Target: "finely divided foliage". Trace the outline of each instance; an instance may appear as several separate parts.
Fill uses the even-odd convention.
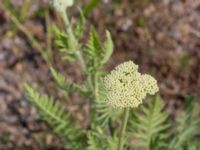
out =
[[[97,68],[105,64],[109,59],[113,51],[113,43],[111,37],[111,35],[109,31],[106,31],[106,40],[102,47],[98,36],[94,28],[91,28],[90,33],[89,40],[88,40],[86,48],[84,50],[85,53],[87,58],[87,62],[88,66],[92,66],[92,68]]]
[[[77,150],[81,148],[81,142],[77,143],[76,141],[82,141],[80,140],[81,136],[81,131],[79,126],[72,122],[69,115],[65,112],[63,107],[57,102],[52,99],[53,98],[46,96],[48,95],[41,95],[36,91],[31,88],[28,84],[25,84],[25,91],[29,100],[37,107],[39,111],[39,115],[42,120],[47,122],[57,135],[60,137],[64,144],[63,144],[66,149],[73,149]]]
[[[106,38],[104,43],[100,42],[98,35],[94,27],[90,28],[88,41],[84,43],[81,42],[85,21],[82,11],[76,25],[72,25],[65,11],[66,7],[70,7],[73,2],[72,0],[67,1],[59,0],[51,0],[54,7],[59,12],[65,23],[65,30],[61,30],[54,26],[52,28],[55,35],[55,43],[60,51],[64,53],[63,60],[71,61],[75,61],[79,63],[82,74],[83,82],[79,83],[75,83],[68,80],[65,76],[58,72],[51,66],[50,71],[57,86],[62,90],[68,93],[78,92],[83,95],[84,99],[88,100],[89,113],[87,121],[87,128],[83,129],[64,109],[61,103],[46,95],[41,95],[28,84],[24,86],[27,99],[37,108],[40,119],[46,122],[53,130],[56,135],[61,139],[63,148],[69,150],[132,150],[140,148],[147,150],[200,150],[200,121],[199,116],[200,110],[194,103],[195,98],[191,96],[186,99],[186,103],[183,110],[175,120],[165,112],[163,101],[157,96],[151,101],[143,101],[147,94],[153,95],[158,91],[157,82],[152,76],[146,74],[142,75],[137,70],[139,67],[130,61],[122,64],[105,77],[101,77],[106,74],[103,67],[108,62],[113,50],[113,43],[110,32],[106,30]],[[124,117],[120,124],[120,116]],[[62,5],[61,10],[58,9]],[[144,104],[139,106],[142,102]],[[119,130],[119,125],[121,126]]]
[[[132,145],[135,147],[142,147],[146,149],[153,150],[162,150],[166,145],[165,141],[167,138],[168,137],[166,133],[168,128],[169,128],[169,124],[167,123],[168,115],[164,112],[163,111],[163,105],[164,107],[162,100],[157,95],[153,101],[146,106],[141,106],[141,108],[142,112],[136,114],[136,118],[131,120],[130,121],[130,130],[135,132],[129,134],[132,138],[134,138],[138,139],[138,142],[137,142]]]
[[[75,53],[76,49],[76,47],[74,50],[74,46],[75,45],[71,44],[70,40],[71,42],[69,35],[65,33],[67,32],[63,31],[62,31],[55,26],[52,26],[52,29],[55,35],[56,39],[55,40],[55,44],[58,46],[59,50],[65,55],[62,58],[63,60],[74,61],[78,58],[77,57]]]
[[[109,126],[109,121],[113,120],[113,121],[117,119],[121,115],[122,111],[117,110],[111,107],[109,107],[106,101],[106,98],[107,92],[102,84],[102,81],[99,85],[99,100],[98,98],[95,102],[95,106],[98,114],[97,121],[99,126],[103,128],[104,128]]]
[[[118,140],[116,136],[110,137],[112,136],[107,136],[100,127],[96,127],[94,128],[90,131],[87,133],[88,141],[88,147],[85,149],[90,150],[116,150],[117,148],[117,140]]]
[[[186,97],[185,102],[184,108],[183,110],[175,120],[176,121],[175,128],[174,128],[172,133],[171,138],[172,139],[169,145],[169,149],[176,150],[180,150],[184,149],[189,150],[200,150],[200,110],[199,112],[200,107],[194,103],[195,97],[193,94],[192,96],[190,96]]]
[[[87,93],[87,89],[82,85],[81,85],[74,83],[71,82],[66,80],[66,78],[60,73],[56,72],[56,70],[55,69],[51,67],[50,70],[53,77],[55,81],[60,89],[64,90],[64,91],[69,93],[78,91],[79,92],[83,94],[86,94]]]

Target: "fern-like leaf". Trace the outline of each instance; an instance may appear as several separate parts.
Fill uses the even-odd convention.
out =
[[[79,9],[79,19],[76,26],[75,33],[76,37],[79,39],[81,38],[84,31],[85,19],[84,15],[81,9]]]
[[[112,38],[110,32],[108,31],[106,31],[106,41],[104,42],[102,56],[101,64],[104,65],[109,59],[113,52],[113,46],[114,48]]]
[[[79,49],[78,46],[77,42],[71,34],[68,34],[64,31],[62,31],[55,26],[52,26],[52,29],[54,33],[55,37],[55,43],[58,47],[61,53],[62,51],[65,55],[62,57],[64,60],[73,61],[77,60],[76,51]]]
[[[85,50],[84,48],[85,55],[86,53],[87,66],[88,70],[90,73],[95,72],[102,66],[106,64],[106,63],[109,59],[113,51],[113,43],[110,32],[106,31],[106,39],[103,45],[101,47],[101,43],[97,34],[94,28],[91,28],[89,38]]]
[[[108,105],[108,103],[106,101],[106,92],[104,88],[100,82],[99,87],[98,95],[100,97],[95,101],[95,105],[98,116],[96,120],[97,120],[99,126],[103,128],[105,128],[108,124],[110,120],[114,121],[115,120],[122,114],[122,111],[118,110],[115,109]]]
[[[88,71],[90,71],[90,72],[94,69],[98,67],[100,64],[100,58],[101,46],[99,38],[94,28],[91,28],[90,31],[89,37],[85,50],[84,48],[85,55],[86,53],[87,61]]]
[[[186,96],[185,102],[184,109],[179,116],[177,116],[175,129],[171,138],[172,139],[169,145],[169,148],[172,150],[176,150],[189,149],[189,147],[198,148],[200,148],[199,146],[200,136],[200,117],[199,119],[200,112],[198,108],[195,107],[197,107],[194,102],[195,98],[194,96],[188,96],[187,98]],[[191,146],[192,145],[194,146]]]
[[[133,144],[135,146],[140,147],[151,150],[155,150],[162,149],[162,147],[166,145],[164,145],[164,141],[167,137],[167,134],[164,132],[169,126],[167,122],[168,115],[163,112],[163,102],[159,99],[161,98],[157,96],[153,101],[146,106],[142,106],[142,114],[136,114],[135,116],[136,118],[131,120],[130,122],[130,126],[128,127],[135,133],[131,133],[130,136],[131,137],[136,139],[139,140],[138,142]]]
[[[59,87],[66,92],[69,92],[67,93],[77,91],[83,93],[83,94],[87,93],[87,92],[86,88],[77,84],[73,83],[70,82],[66,80],[66,79],[62,74],[57,72],[54,68],[51,67],[51,69],[50,67],[51,73],[54,79]]]
[[[88,141],[88,145],[87,150],[116,150],[117,148],[118,139],[117,136],[111,137],[112,136],[107,136],[100,127],[96,127],[92,129],[93,130],[88,131],[87,135]]]
[[[69,115],[66,114],[63,107],[56,102],[51,98],[46,95],[41,95],[27,84],[25,84],[25,92],[28,99],[31,102],[38,108],[40,118],[48,123],[50,126],[54,131],[61,139],[63,142],[65,148],[71,150],[71,149],[78,150],[81,148],[81,144],[80,140],[81,132],[80,127],[73,123],[70,118]]]

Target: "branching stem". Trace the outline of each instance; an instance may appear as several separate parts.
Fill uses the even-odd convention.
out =
[[[71,37],[72,38],[73,38],[75,50],[76,50],[76,55],[79,61],[81,67],[84,72],[86,72],[86,65],[81,52],[79,49],[78,41],[77,40],[71,27],[69,19],[66,12],[64,11],[60,13],[62,14],[61,15],[65,24],[67,32]]]
[[[93,120],[95,117],[94,101],[93,103],[94,98],[97,99],[98,91],[98,76],[96,75],[95,74],[94,79],[92,75],[89,75],[87,73],[87,67],[85,61],[83,57],[82,52],[80,49],[82,47],[80,47],[77,39],[76,36],[75,36],[72,28],[67,14],[65,10],[64,9],[61,13],[61,16],[65,24],[66,30],[73,42],[73,48],[75,51],[76,56],[78,60],[82,70],[85,74],[83,75],[88,75],[88,76],[87,79],[88,84],[93,94],[93,96],[91,96],[89,100],[90,106],[89,110],[90,112],[90,117],[89,117],[91,122],[93,122]]]

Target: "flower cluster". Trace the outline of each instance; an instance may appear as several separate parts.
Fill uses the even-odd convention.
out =
[[[138,71],[138,65],[134,64],[132,61],[128,61],[119,65],[109,74],[103,78],[103,83],[104,87],[107,92],[107,97],[106,97],[108,104],[115,108],[135,107],[139,107],[137,106],[142,103],[142,101],[146,96],[148,94],[152,95],[156,93],[159,89],[158,88],[157,81],[151,76],[147,74],[141,75]]]
[[[71,7],[73,4],[73,0],[50,0],[51,5],[57,10],[55,11],[61,12],[65,11],[65,10],[67,7]]]

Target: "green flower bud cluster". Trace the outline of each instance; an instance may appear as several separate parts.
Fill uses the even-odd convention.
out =
[[[61,12],[66,11],[64,10],[68,7],[71,7],[73,4],[73,0],[50,0],[51,5],[53,6],[56,11]]]
[[[142,75],[142,74],[138,72],[138,65],[134,64],[132,61],[128,61],[119,65],[109,74],[103,78],[103,83],[104,87],[107,92],[106,101],[107,99],[108,104],[115,108],[138,107],[140,103],[141,104],[143,99],[145,98],[147,94],[154,95],[159,89],[157,83],[157,81],[151,76],[147,74]]]

